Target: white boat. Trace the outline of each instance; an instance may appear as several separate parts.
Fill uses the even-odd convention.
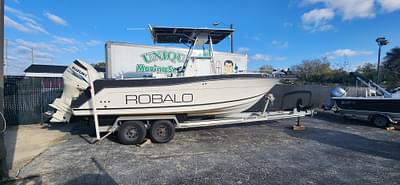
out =
[[[221,41],[234,31],[230,29],[223,29],[150,27],[154,42],[163,43],[183,43],[191,45],[184,64],[178,71],[178,76],[163,78],[121,79],[102,79],[93,67],[81,61],[77,60],[67,68],[64,74],[64,91],[62,97],[49,105],[56,110],[51,114],[51,122],[68,122],[72,114],[76,116],[92,116],[96,114],[99,118],[116,115],[178,115],[186,117],[195,116],[225,115],[243,112],[255,104],[278,83],[279,79],[262,74],[247,74],[243,73],[223,74],[215,74],[213,56],[213,45]],[[193,49],[200,46],[205,49],[204,45],[208,45],[210,55],[206,57],[191,56]],[[210,67],[203,71],[191,70],[190,66],[197,63]]]
[[[122,115],[171,114],[188,114],[188,116],[214,115],[236,113],[246,110],[260,100],[278,81],[277,79],[270,79],[258,74],[238,74],[236,75],[216,75],[192,77],[183,77],[159,79],[110,80],[98,80],[94,83],[97,102],[97,111],[99,115],[113,115],[118,114]],[[72,104],[74,115],[81,116],[91,115],[91,104],[88,96],[82,96]]]

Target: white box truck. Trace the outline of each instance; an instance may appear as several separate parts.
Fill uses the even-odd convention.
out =
[[[118,79],[125,78],[142,77],[147,74],[151,74],[154,76],[165,76],[170,75],[175,76],[177,68],[182,66],[185,60],[187,54],[188,48],[179,48],[160,46],[152,46],[110,41],[106,43],[106,78],[113,78]],[[247,71],[247,55],[223,52],[214,52],[214,56],[215,70],[218,74],[235,73]],[[187,66],[194,68],[194,71],[204,71],[205,68],[209,69],[209,66],[202,66],[201,63],[194,66]],[[206,56],[210,54],[196,49],[193,53],[199,56]],[[204,65],[209,65],[208,63]]]

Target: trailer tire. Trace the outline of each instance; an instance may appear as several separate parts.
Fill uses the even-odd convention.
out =
[[[151,124],[149,132],[149,136],[152,142],[155,143],[166,143],[173,139],[175,132],[175,127],[173,123],[171,121],[167,120],[158,120]]]
[[[146,129],[143,122],[139,121],[127,121],[123,123],[122,124],[118,130],[118,138],[121,143],[126,145],[130,145],[139,144],[143,142],[146,135]]]
[[[388,126],[389,124],[389,119],[387,117],[379,115],[377,115],[373,117],[372,122],[375,126],[382,128]]]

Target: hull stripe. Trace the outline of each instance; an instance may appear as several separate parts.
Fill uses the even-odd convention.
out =
[[[200,106],[211,105],[228,103],[240,101],[251,99],[261,96],[267,93],[263,93],[255,96],[254,96],[241,99],[226,101],[209,103],[199,104],[180,105],[172,106],[162,106],[144,107],[134,107],[116,108],[98,108],[95,110],[112,110],[129,109],[141,109],[158,108],[170,108],[185,107],[196,106]],[[91,108],[89,109],[72,109],[75,111],[81,111],[88,110],[92,110]]]

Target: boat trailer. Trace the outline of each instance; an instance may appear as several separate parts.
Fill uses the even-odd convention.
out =
[[[93,143],[103,140],[115,132],[129,132],[124,126],[124,124],[129,123],[142,122],[145,126],[145,130],[151,129],[151,124],[162,123],[172,123],[173,127],[169,128],[168,127],[170,135],[160,139],[150,133],[150,137],[153,142],[160,143],[165,143],[170,141],[173,137],[176,129],[180,129],[201,127],[216,126],[236,124],[243,124],[256,122],[297,118],[296,123],[293,127],[293,130],[304,130],[304,126],[300,124],[300,118],[308,116],[313,116],[316,112],[313,110],[299,110],[296,108],[290,111],[268,111],[268,106],[273,102],[274,98],[271,93],[267,96],[263,110],[259,112],[246,112],[208,119],[198,120],[188,120],[182,121],[175,115],[159,115],[137,116],[120,116],[116,118],[112,125],[103,126],[99,126],[98,119],[94,118],[96,132],[96,139]],[[118,133],[120,141],[124,144],[139,144],[135,143],[124,142],[123,138],[126,134]],[[107,133],[101,137],[100,133]],[[146,134],[144,133],[142,137],[144,138]],[[96,117],[97,113],[92,115]],[[168,131],[164,131],[164,133]]]

